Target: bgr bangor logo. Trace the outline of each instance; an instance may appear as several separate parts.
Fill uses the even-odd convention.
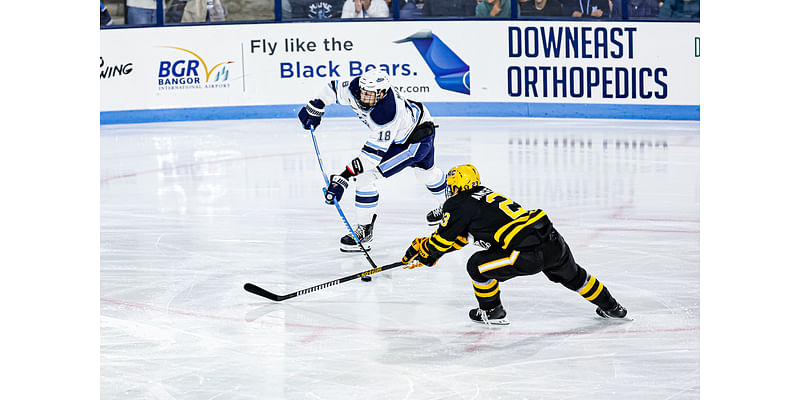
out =
[[[394,43],[412,42],[430,69],[434,74],[437,85],[445,90],[458,92],[470,95],[470,77],[469,66],[438,37],[429,30],[418,32],[404,39],[395,41]]]
[[[193,56],[181,59],[163,60],[159,62],[158,79],[158,90],[204,89],[225,88],[231,87],[228,81],[229,71],[226,65],[234,62],[232,61],[226,61],[218,63],[209,69],[209,67],[205,60],[196,53],[186,49],[170,46],[162,46],[162,47],[178,50]]]

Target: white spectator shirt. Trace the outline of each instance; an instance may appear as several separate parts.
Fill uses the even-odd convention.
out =
[[[342,14],[341,18],[387,18],[391,16],[389,8],[384,0],[372,0],[368,9],[364,11],[362,6],[362,12],[356,14],[354,0],[347,0],[343,5]]]

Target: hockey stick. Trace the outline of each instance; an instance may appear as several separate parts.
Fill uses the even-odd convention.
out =
[[[373,268],[378,268],[377,264],[372,259],[353,230],[346,218],[337,200],[333,199],[335,207],[347,228]],[[330,183],[329,179],[324,170],[321,160],[321,158],[318,146],[314,133],[315,129],[311,127],[310,132],[319,166],[323,176],[327,188]]]
[[[400,262],[397,262],[382,266],[334,280],[284,295],[278,295],[251,283],[247,283],[243,286],[245,290],[256,295],[261,296],[274,301],[282,301],[301,295],[309,293],[342,283],[362,277],[367,276],[401,266],[406,264]]]

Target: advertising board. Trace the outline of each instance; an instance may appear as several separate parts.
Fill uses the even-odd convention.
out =
[[[440,115],[517,116],[578,116],[592,109],[600,116],[644,118],[699,119],[699,54],[695,51],[700,29],[697,23],[565,21],[526,21],[467,21],[349,22],[224,25],[101,30],[101,74],[100,115],[121,111],[196,109],[200,120],[204,108],[228,115],[249,113],[256,117],[289,117],[297,106],[311,99],[330,79],[350,79],[373,67],[385,70],[395,88],[406,96],[430,104]]]

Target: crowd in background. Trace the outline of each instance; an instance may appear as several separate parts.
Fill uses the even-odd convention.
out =
[[[634,19],[700,20],[700,0],[627,0],[627,12],[623,8],[623,0],[516,0],[517,17],[618,19],[625,18]],[[260,20],[275,20],[274,0],[164,0],[163,5],[165,24],[196,22]],[[281,20],[376,18],[392,18],[392,0],[281,0]],[[400,2],[399,19],[430,18],[512,18],[512,0],[393,0]],[[157,0],[101,0],[101,26],[114,25],[153,25],[157,23]]]

